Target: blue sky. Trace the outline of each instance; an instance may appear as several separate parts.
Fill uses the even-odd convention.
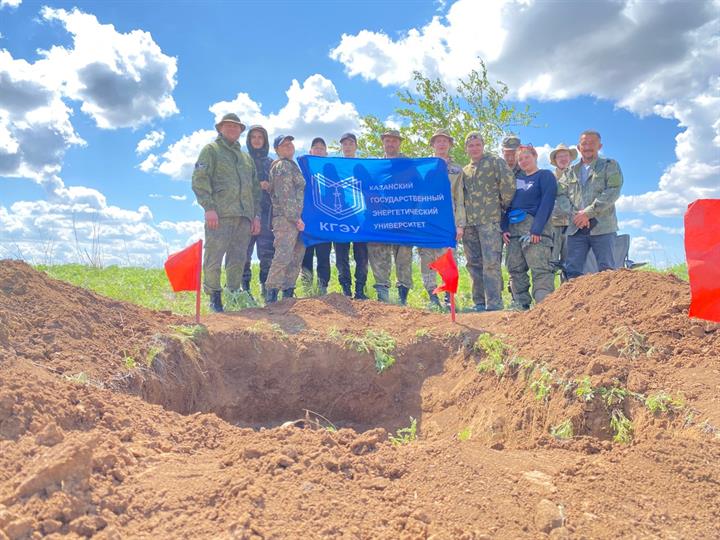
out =
[[[635,0],[562,3],[527,0],[360,2],[40,2],[0,0],[0,257],[20,257],[32,262],[85,262],[95,239],[99,239],[103,264],[159,265],[169,253],[202,235],[202,216],[190,188],[190,171],[201,146],[211,140],[214,120],[226,112],[236,112],[248,123],[263,123],[272,132],[291,132],[303,148],[315,134],[334,140],[344,131],[357,129],[361,115],[372,114],[392,121],[396,90],[409,87],[413,69],[451,84],[485,59],[492,78],[508,82],[514,103],[529,104],[537,116],[534,126],[521,129],[519,136],[540,148],[543,158],[558,142],[573,143],[584,128],[598,129],[603,135],[603,153],[620,161],[626,180],[618,207],[622,231],[633,235],[632,257],[662,265],[683,261],[682,214],[689,201],[720,196],[720,18],[718,1],[640,2]]]

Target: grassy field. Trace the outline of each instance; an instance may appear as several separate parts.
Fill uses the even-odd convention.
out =
[[[104,268],[97,268],[76,264],[41,266],[35,267],[53,277],[96,292],[105,296],[141,305],[154,310],[165,310],[180,314],[193,314],[195,307],[195,294],[189,292],[173,293],[163,269],[153,269],[111,266]],[[459,310],[468,309],[472,306],[470,280],[466,269],[461,267],[457,304]],[[415,288],[410,292],[408,302],[411,306],[421,308],[427,307],[427,296],[422,287],[419,267],[415,264],[413,269]],[[234,299],[225,294],[226,307],[237,309],[256,305],[246,294]],[[686,265],[680,264],[664,270],[648,268],[646,270],[673,274],[684,280],[688,279]],[[259,269],[255,264],[253,270],[254,280],[252,286],[254,298],[260,299],[260,289],[257,277]],[[333,268],[329,292],[341,292],[335,268]],[[503,293],[506,306],[510,304],[510,296],[506,289]],[[309,296],[299,284],[296,292],[301,296]],[[203,298],[202,313],[208,313],[207,299]],[[368,284],[367,291],[368,295],[374,298],[374,290]],[[503,267],[503,275],[506,285],[508,280],[507,272]],[[369,284],[373,284],[372,274],[370,274]]]

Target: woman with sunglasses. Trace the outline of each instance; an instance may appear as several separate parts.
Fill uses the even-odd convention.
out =
[[[524,173],[516,179],[516,192],[502,221],[503,239],[508,246],[506,263],[511,279],[513,298],[520,309],[529,309],[533,298],[537,304],[554,290],[554,269],[551,261],[552,249],[552,226],[550,219],[553,209],[557,191],[557,184],[554,174],[549,170],[537,168],[537,153],[532,145],[520,145],[516,151],[517,162]],[[528,270],[532,273],[533,290],[531,297]]]

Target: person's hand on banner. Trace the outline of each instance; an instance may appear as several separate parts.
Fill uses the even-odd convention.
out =
[[[298,219],[296,223],[296,228],[297,226],[298,231],[302,232],[305,228],[305,225],[302,219]]]
[[[503,232],[502,235],[503,241],[505,245],[509,245],[510,239],[510,233],[508,232]]]
[[[261,222],[260,217],[256,216],[253,220],[252,222],[251,231],[251,235],[256,236],[260,234],[261,230]]]
[[[462,239],[464,232],[464,228],[462,227],[456,227],[456,240],[459,241]]]
[[[205,221],[208,228],[212,230],[217,229],[219,220],[217,212],[214,210],[209,210],[205,212]]]

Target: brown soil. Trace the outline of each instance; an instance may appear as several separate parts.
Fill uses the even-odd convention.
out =
[[[49,278],[21,263],[0,261],[0,539],[42,537],[159,538],[715,538],[720,527],[720,328],[687,318],[688,285],[665,275],[624,271],[589,276],[564,285],[542,305],[526,313],[461,314],[454,326],[447,316],[340,297],[284,301],[272,307],[207,318],[207,331],[188,337],[169,327],[191,321],[106,299]],[[585,402],[557,381],[577,381],[587,375],[594,386],[619,386],[647,395],[662,390],[685,399],[682,410],[651,414],[638,398],[627,397],[620,408],[634,425],[633,443],[613,443],[609,409],[599,395]],[[488,357],[473,346],[478,336],[488,330],[512,346],[505,356],[532,360],[537,368],[509,367],[502,377],[475,368]],[[378,374],[371,354],[350,348],[344,340],[370,330],[388,332],[396,342],[394,365]],[[406,445],[391,445],[387,435],[410,424],[410,417],[417,419],[419,439]],[[548,399],[537,399],[532,389],[542,365],[556,378]],[[548,430],[570,419],[575,437],[558,441]],[[139,361],[130,369],[123,359],[131,354]]]

